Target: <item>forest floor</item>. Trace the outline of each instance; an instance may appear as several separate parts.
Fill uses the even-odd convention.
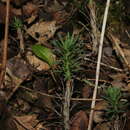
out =
[[[130,130],[130,113],[129,109],[130,93],[130,16],[129,18],[130,11],[129,9],[130,1],[116,0],[111,1],[108,13],[104,37],[102,37],[102,28],[106,3],[107,1],[92,0],[94,1],[74,0],[69,1],[65,0],[9,0],[0,0],[0,59],[1,63],[0,80],[0,130],[82,130]],[[101,49],[101,36],[103,39],[103,46]],[[96,100],[94,97],[94,92],[96,95]],[[101,61],[99,60],[99,56],[101,56]],[[95,102],[95,106],[91,104]]]

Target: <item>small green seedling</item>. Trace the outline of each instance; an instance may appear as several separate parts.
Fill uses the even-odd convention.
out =
[[[115,87],[108,87],[105,91],[105,96],[103,98],[105,99],[108,104],[107,111],[106,109],[107,116],[110,120],[117,119],[119,118],[120,114],[122,114],[124,112],[124,108],[125,108],[127,104],[126,103],[128,102],[120,100],[122,99],[122,94],[120,89]]]
[[[21,29],[23,27],[23,23],[22,22],[19,18],[15,17],[14,17],[13,21],[12,26],[13,27],[17,30],[17,29]]]
[[[82,45],[78,42],[78,38],[77,38],[72,35],[71,35],[68,33],[65,39],[64,39],[60,37],[59,38],[60,40],[59,41],[55,41],[54,44],[56,48],[56,53],[59,57],[59,64],[60,68],[59,72],[63,73],[64,76],[66,80],[70,80],[73,76],[73,74],[79,70],[80,66],[80,62],[82,50],[80,45]]]

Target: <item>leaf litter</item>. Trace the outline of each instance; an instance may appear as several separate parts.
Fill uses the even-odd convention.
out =
[[[94,86],[97,60],[97,52],[93,50],[93,44],[92,29],[94,28],[89,25],[93,23],[91,14],[94,10],[94,6],[89,7],[89,3],[82,0],[78,1],[56,0],[34,0],[30,1],[24,0],[16,0],[10,2],[10,8],[8,49],[7,48],[8,53],[5,78],[2,87],[2,91],[0,91],[0,116],[5,118],[6,120],[0,119],[0,130],[38,130],[42,129],[47,130],[61,130],[65,128],[64,106],[65,94],[67,86],[67,82],[64,73],[68,73],[68,67],[73,63],[71,66],[76,66],[77,60],[80,61],[80,69],[69,71],[72,72],[72,86],[70,101],[69,114],[68,112],[69,120],[68,125],[70,130],[87,130]],[[130,82],[130,52],[129,41],[130,43],[129,30],[128,3],[116,1],[111,4],[108,23],[105,36],[102,56],[100,76],[97,96],[96,99],[96,105],[94,109],[93,122],[92,130],[111,130],[109,129],[129,130],[129,118]],[[120,89],[122,96],[120,98],[121,103],[127,102],[129,105],[124,104],[123,112],[115,111],[111,107],[113,104],[109,106],[108,103],[112,103],[112,99],[111,101],[104,100],[103,96],[106,96],[104,92],[109,87],[117,88]],[[6,5],[4,0],[0,0],[0,25],[2,27],[0,33],[0,48],[1,52],[0,57],[0,62],[2,58],[2,50],[4,35],[3,36],[6,14],[1,13],[6,10]],[[69,49],[73,52],[68,52],[68,47],[55,42],[59,47],[55,46],[53,41],[58,41],[64,43],[68,33],[72,35],[75,39],[78,37],[78,45],[75,46],[75,52],[72,47]],[[98,35],[101,30],[101,26],[102,12],[105,7],[105,2],[99,2],[98,0],[94,0],[96,12],[99,17],[97,17],[97,25]],[[12,28],[14,18],[18,18],[22,21],[23,25],[21,28],[22,32],[24,48],[24,52],[21,51],[20,44],[20,39],[17,33],[17,28]],[[114,112],[120,113],[114,120],[109,120],[112,115],[106,116],[108,109],[112,113]],[[121,10],[120,20],[118,16],[115,12],[119,12],[113,7],[118,5]],[[73,59],[76,62],[67,62],[68,58]],[[81,55],[78,55],[78,49],[81,48]],[[96,45],[96,49],[98,50],[98,45]]]

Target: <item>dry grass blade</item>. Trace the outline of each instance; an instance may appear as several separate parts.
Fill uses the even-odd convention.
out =
[[[103,43],[105,31],[107,19],[108,12],[110,3],[110,0],[107,0],[106,7],[105,11],[104,16],[103,22],[101,35],[100,40],[99,50],[98,55],[98,59],[96,73],[96,77],[95,86],[93,94],[93,99],[96,99],[98,85],[99,77],[100,69],[100,65],[102,53]],[[91,106],[91,110],[89,120],[88,130],[91,130],[93,120],[93,116],[95,104],[95,100],[93,100]]]
[[[6,15],[5,28],[5,32],[4,41],[3,50],[2,65],[2,69],[0,75],[0,88],[2,88],[2,85],[4,80],[6,68],[7,59],[7,55],[8,41],[8,35],[9,21],[9,14],[10,4],[10,0],[6,0]]]

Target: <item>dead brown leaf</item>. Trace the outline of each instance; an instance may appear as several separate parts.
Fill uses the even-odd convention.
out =
[[[99,124],[93,129],[96,130],[111,130],[111,124],[108,122],[100,124]]]
[[[121,90],[125,90],[126,88],[126,83],[122,81],[127,77],[126,74],[121,73],[117,73],[117,74],[110,75],[110,77],[114,80],[111,82],[112,86],[120,88]]]
[[[23,6],[23,15],[24,13],[27,17],[29,14],[29,16],[35,13],[36,14],[38,10],[38,8],[36,4],[35,6],[32,2],[28,2],[27,4]]]
[[[3,24],[5,23],[5,19],[6,15],[5,17],[6,13],[6,5],[0,3],[0,23],[4,23]],[[22,13],[21,14],[21,9],[16,9],[11,6],[10,7],[10,12],[9,10],[10,16],[11,17],[9,17],[11,22],[12,18],[14,18],[14,16],[21,15]],[[3,12],[4,12],[4,13],[3,14]]]
[[[7,65],[6,72],[6,74],[7,72],[5,81],[6,87],[7,89],[8,87],[8,91],[6,91],[7,98],[10,98],[13,94],[19,87],[22,82],[27,79],[27,78],[30,74],[31,72],[28,67],[27,63],[22,59],[16,56],[17,57],[14,57],[8,60]]]
[[[87,130],[88,124],[88,118],[85,112],[83,111],[78,111],[80,112],[76,113],[72,119],[72,124],[70,130]]]
[[[38,70],[40,71],[45,70],[49,70],[50,69],[49,65],[45,62],[39,59],[34,55],[33,56],[31,52],[28,52],[26,56],[29,63]]]
[[[103,117],[105,113],[103,111],[107,109],[108,104],[104,101],[101,101],[97,103],[94,109],[94,117],[93,115],[94,122],[99,123],[105,121],[105,119]]]
[[[36,104],[41,107],[48,110],[49,108],[49,110],[54,108],[52,101],[52,98],[48,97],[38,94],[38,99]],[[48,94],[48,90],[46,86],[46,84],[47,80],[46,82],[44,78],[42,79],[37,79],[34,83],[33,85],[34,89],[34,90],[39,91],[42,93],[44,93]]]
[[[18,116],[14,118],[20,123],[17,123],[18,130],[25,130],[26,127],[27,129],[32,130],[37,130],[33,127],[36,126],[39,121],[37,119],[37,115],[33,114],[34,115],[27,115],[18,117]],[[21,124],[21,125],[20,126],[20,124]],[[24,128],[24,127],[25,127],[25,128]]]
[[[44,21],[42,22],[37,22],[37,23],[32,25],[31,27],[27,29],[27,33],[30,35],[39,42],[39,44],[46,42],[48,40],[54,36],[55,32],[57,29],[56,25],[56,21]]]
[[[37,18],[38,14],[38,10],[39,10],[37,5],[35,5],[31,2],[28,2],[27,4],[23,6],[23,14],[27,17],[29,18],[25,19],[25,20],[29,25],[31,23]]]
[[[16,56],[17,57],[14,57],[8,60],[7,67],[14,76],[22,80],[25,80],[30,73],[30,71],[26,62],[27,61],[25,61],[22,59]]]
[[[82,97],[84,98],[88,98],[90,95],[92,91],[90,87],[89,86],[85,86],[84,88],[83,86],[82,93]]]

